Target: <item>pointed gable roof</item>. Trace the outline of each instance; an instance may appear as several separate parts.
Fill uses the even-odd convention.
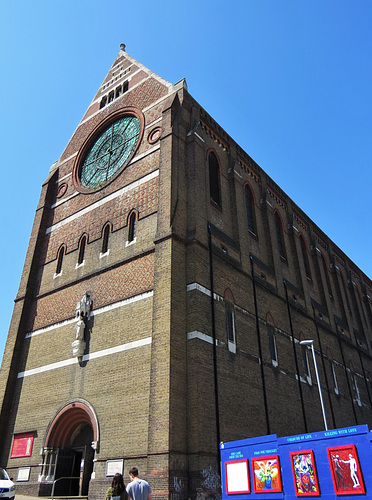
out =
[[[102,103],[109,103],[122,93],[126,91],[124,85],[128,85],[128,91],[149,79],[154,79],[170,93],[174,91],[174,86],[169,82],[162,78],[126,53],[125,48],[125,44],[122,43],[118,54],[115,60],[98,90],[82,120],[82,122],[102,107]]]

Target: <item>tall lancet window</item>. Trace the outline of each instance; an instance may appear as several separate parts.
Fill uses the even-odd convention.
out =
[[[104,228],[103,230],[102,243],[101,251],[101,255],[105,255],[109,250],[109,239],[111,227],[109,223],[107,223]]]
[[[59,249],[57,256],[57,264],[56,269],[55,276],[60,275],[62,272],[62,267],[65,253],[65,249],[66,250],[64,245],[62,245]]]
[[[249,186],[247,185],[246,184],[245,191],[245,202],[246,206],[247,220],[248,230],[253,233],[256,234],[256,225],[255,214],[254,199],[253,194]]]
[[[129,218],[128,231],[128,242],[134,242],[136,235],[136,213],[133,211],[130,216]]]
[[[283,259],[286,259],[286,253],[284,241],[284,236],[282,223],[279,215],[276,211],[275,216],[275,227],[276,231],[277,243],[279,254]]]
[[[83,264],[84,264],[84,259],[87,241],[87,237],[85,234],[80,240],[79,247],[78,260],[77,265],[79,266]]]
[[[220,180],[220,168],[219,163],[217,157],[214,152],[210,152],[208,157],[209,171],[209,177],[210,197],[213,202],[221,208],[221,203]]]

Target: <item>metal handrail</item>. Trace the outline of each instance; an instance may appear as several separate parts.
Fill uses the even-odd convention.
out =
[[[73,476],[69,477],[61,477],[53,481],[52,489],[51,494],[51,499],[53,500],[54,496],[54,494],[55,484],[59,481],[65,479],[80,479],[80,476]],[[64,496],[66,495],[61,495]]]

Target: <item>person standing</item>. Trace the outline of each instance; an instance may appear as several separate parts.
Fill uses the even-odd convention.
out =
[[[131,481],[127,486],[126,490],[128,495],[131,500],[152,500],[152,494],[151,496],[152,491],[148,482],[138,477],[138,467],[132,467],[129,472],[129,474]]]
[[[116,473],[113,478],[111,486],[107,489],[105,500],[128,500],[125,484],[124,483],[122,474],[118,473]]]

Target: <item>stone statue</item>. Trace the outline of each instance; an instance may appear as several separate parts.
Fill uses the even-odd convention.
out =
[[[84,353],[86,345],[85,338],[84,340],[86,324],[92,307],[93,302],[90,296],[90,292],[86,292],[80,301],[77,303],[75,311],[75,316],[78,321],[75,325],[75,339],[72,343],[72,353],[74,357],[81,359]]]

